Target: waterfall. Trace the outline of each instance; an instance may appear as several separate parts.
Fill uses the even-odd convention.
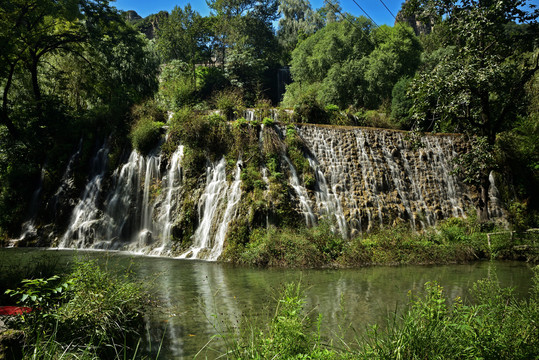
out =
[[[22,225],[21,233],[18,239],[13,239],[8,243],[8,247],[15,247],[17,243],[24,240],[28,238],[37,236],[37,230],[35,225],[36,217],[38,210],[40,201],[40,197],[43,187],[43,181],[45,174],[45,167],[42,167],[41,173],[37,189],[33,193],[31,198],[30,203],[28,214],[28,219]]]
[[[353,236],[364,231],[370,231],[375,226],[387,226],[401,220],[407,221],[412,228],[432,226],[439,220],[452,216],[464,216],[463,189],[452,173],[452,160],[456,155],[451,137],[447,136],[427,135],[422,138],[422,147],[416,150],[401,132],[376,129],[347,128],[310,126],[297,126],[297,132],[304,140],[313,155],[307,157],[316,177],[316,189],[314,198],[320,215],[330,213],[336,226],[343,235],[349,234]]]
[[[95,238],[96,225],[99,223],[101,213],[98,207],[98,197],[102,189],[102,184],[105,173],[109,150],[106,141],[92,159],[91,174],[89,181],[84,190],[80,200],[73,211],[70,223],[66,232],[62,238],[59,245],[60,249],[69,247],[82,248],[89,246],[89,240]]]
[[[327,221],[333,230],[347,239],[378,228],[402,224],[413,229],[420,229],[435,225],[438,221],[454,216],[465,216],[464,209],[473,205],[470,190],[453,175],[453,159],[465,149],[463,141],[454,135],[423,135],[419,146],[408,138],[407,133],[392,130],[304,125],[298,125],[295,130],[305,146],[305,157],[314,176],[314,186],[307,189],[287,153],[282,129],[277,126],[267,129],[262,124],[256,141],[262,153],[266,147],[281,153],[281,170],[285,175],[284,179],[269,177],[265,164],[259,163],[261,178],[268,188],[259,195],[272,204],[270,185],[275,181],[286,181],[298,213],[304,217],[306,226],[311,227],[322,221]],[[241,178],[243,163],[239,158],[227,176],[227,162],[224,157],[208,164],[198,181],[188,181],[195,186],[186,188],[182,163],[186,149],[180,144],[168,159],[156,150],[146,157],[133,150],[113,172],[107,172],[108,147],[106,143],[94,154],[87,183],[72,211],[68,226],[59,242],[59,246],[65,248],[124,250],[142,254],[214,261],[219,259],[226,245],[229,227],[244,209]],[[192,243],[189,249],[178,250],[173,238],[175,226],[184,214],[179,212],[190,204],[195,204],[189,211],[197,213],[197,225],[191,237]],[[80,156],[81,143],[79,148],[72,156],[65,171],[61,185],[50,203],[55,204],[72,185],[73,169]],[[492,216],[503,216],[492,174],[489,211]],[[252,121],[256,115],[254,111],[247,111],[246,118]],[[266,227],[271,223],[271,215],[266,214]],[[270,135],[271,143],[265,144],[266,135]],[[185,229],[179,229],[178,233],[186,234]]]
[[[60,243],[59,247],[70,247],[115,250],[126,250],[134,252],[155,255],[166,254],[169,250],[171,230],[173,224],[172,211],[176,209],[181,188],[181,160],[183,156],[183,146],[179,146],[172,156],[166,173],[162,179],[160,168],[162,160],[161,155],[151,154],[145,157],[133,150],[125,163],[115,170],[112,176],[112,186],[103,204],[99,204],[98,199],[101,190],[108,150],[100,150],[93,161],[97,168],[87,185],[81,199],[74,210],[70,224]],[[159,210],[157,220],[155,214],[158,206]]]
[[[301,184],[295,168],[286,154],[283,153],[282,156],[285,161],[288,165],[290,174],[290,179],[289,177],[290,184],[295,191],[303,214],[305,218],[306,224],[309,228],[316,225],[316,217],[314,213],[310,204],[310,200],[307,192],[305,188]]]
[[[308,156],[307,158],[311,167],[315,173],[316,185],[315,196],[317,207],[319,212],[319,216],[330,220],[335,217],[341,235],[346,238],[348,235],[347,226],[340,200],[334,193],[335,189],[334,188],[330,190],[327,181],[316,160]]]
[[[151,254],[162,255],[166,252],[170,254],[170,248],[172,226],[174,222],[172,216],[175,204],[178,204],[182,181],[182,171],[181,164],[184,153],[184,146],[180,145],[173,155],[167,175],[165,177],[167,190],[165,200],[161,206],[161,210],[158,221],[161,231],[161,246],[153,250]]]
[[[500,195],[498,190],[495,184],[495,178],[492,170],[489,175],[489,180],[490,184],[489,189],[489,198],[488,211],[490,217],[503,217],[503,211],[501,206]]]
[[[139,169],[143,163],[144,159],[136,151],[132,151],[126,163],[121,166],[114,172],[113,177],[114,185],[105,202],[105,208],[101,223],[102,235],[100,241],[92,246],[95,248],[112,249],[120,249],[123,245],[121,240],[129,237],[133,229],[137,227],[137,223],[131,213],[132,203],[138,203],[138,189],[141,175]]]
[[[229,224],[236,210],[241,197],[241,169],[242,161],[238,160],[236,167],[236,172],[234,181],[230,187],[227,196],[227,205],[222,219],[218,228],[213,247],[208,258],[210,260],[217,260],[222,253]]]
[[[151,193],[156,191],[159,186],[160,164],[161,160],[160,156],[151,155],[147,159],[141,156],[141,163],[139,170],[144,169],[143,198],[142,199],[140,221],[141,226],[135,242],[130,245],[130,249],[134,251],[144,252],[145,247],[153,243],[155,235],[154,223],[153,218],[155,206],[154,205],[154,199],[150,198]]]
[[[236,167],[236,176],[234,182],[230,188],[226,179],[226,162],[224,157],[216,164],[212,164],[208,165],[206,173],[206,187],[199,201],[198,208],[198,212],[200,223],[193,236],[193,244],[191,248],[180,256],[180,258],[201,259],[216,259],[220,256],[228,227],[232,214],[241,196],[240,181],[241,169],[241,160],[238,160]],[[224,214],[221,215],[220,208],[226,200],[226,206]],[[216,224],[220,224],[219,229],[215,230]]]

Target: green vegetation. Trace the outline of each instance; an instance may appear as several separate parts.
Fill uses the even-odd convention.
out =
[[[376,265],[431,264],[461,263],[483,259],[521,259],[537,263],[539,259],[535,251],[526,247],[537,241],[539,234],[512,233],[499,228],[482,226],[473,218],[464,219],[454,218],[442,222],[439,226],[419,232],[412,231],[407,225],[377,230],[346,241],[328,224],[324,222],[312,228],[276,227],[254,229],[242,242],[241,247],[237,244],[229,249],[223,256],[234,263],[259,266],[312,268],[321,267],[352,267]],[[514,246],[524,245],[522,252],[515,251]],[[234,241],[237,234],[233,232],[230,236],[230,241]],[[487,233],[498,233],[491,236],[487,239]]]
[[[454,359],[458,358],[507,359],[531,359],[539,357],[539,351],[536,345],[539,340],[539,329],[537,325],[539,318],[539,269],[535,268],[534,284],[528,299],[518,300],[509,288],[501,288],[495,276],[476,282],[471,289],[472,303],[465,303],[462,298],[450,299],[437,283],[426,283],[423,292],[419,294],[410,294],[409,301],[403,314],[394,313],[383,326],[373,325],[364,336],[358,337],[351,343],[342,338],[329,342],[321,337],[320,330],[325,318],[320,314],[317,321],[311,321],[315,309],[310,312],[306,310],[300,284],[288,284],[277,301],[275,313],[267,325],[259,328],[248,325],[241,326],[239,335],[229,335],[227,357],[239,359],[251,358],[294,359],[416,359],[435,358]],[[356,332],[363,324],[342,324],[342,326]]]
[[[250,199],[239,214],[242,219],[232,226],[242,236],[229,242],[241,247],[248,243],[248,234],[261,227],[265,217],[272,225],[297,227],[299,217],[290,204],[290,190],[280,155],[287,154],[308,191],[317,184],[302,142],[289,125],[283,142],[273,129],[276,121],[269,109],[282,101],[278,121],[285,125],[296,122],[468,133],[471,140],[468,155],[459,159],[456,172],[481,195],[475,204],[481,222],[487,223],[488,177],[496,169],[503,201],[516,230],[539,225],[538,101],[537,13],[528,8],[526,1],[480,2],[476,1],[408,0],[403,6],[401,17],[410,19],[392,26],[378,26],[367,18],[350,16],[336,1],[325,2],[321,8],[314,10],[308,0],[208,1],[210,14],[202,17],[189,4],[142,19],[133,12],[119,13],[106,0],[40,1],[9,0],[0,15],[0,89],[3,93],[0,114],[0,238],[15,238],[27,216],[32,194],[38,183],[44,182],[41,200],[50,199],[61,180],[69,156],[83,138],[80,164],[87,163],[95,143],[110,143],[109,170],[114,169],[129,146],[146,155],[158,145],[166,128],[169,139],[161,145],[166,159],[182,143],[185,147],[186,190],[192,197],[209,158],[212,162],[225,156],[230,169],[241,156],[244,197]],[[75,169],[73,191],[82,190],[88,169],[81,165]],[[289,65],[293,82],[287,85],[283,96],[284,83],[276,84],[277,72]],[[38,226],[64,220],[44,211],[38,214]],[[183,209],[188,216],[177,221],[193,227],[197,221],[194,209]],[[255,120],[249,124],[243,119],[245,107],[255,107]],[[170,110],[175,114],[168,123],[163,115]],[[263,136],[264,150],[257,144],[256,137]],[[268,176],[263,180],[261,170],[267,168]],[[238,119],[233,128],[227,123]],[[261,124],[267,129],[260,135]],[[188,239],[190,230],[181,237]],[[194,198],[185,202],[195,204]]]
[[[129,128],[126,115],[133,104],[153,95],[157,85],[158,60],[147,39],[126,23],[107,1],[32,1],[10,0],[3,4],[0,14],[0,90],[1,94],[0,117],[0,221],[0,233],[10,236],[19,232],[21,224],[27,214],[28,204],[42,174],[46,173],[51,191],[61,178],[70,154],[82,138],[84,142],[81,157],[88,160],[93,144],[112,134],[110,143],[120,147],[124,146]],[[42,196],[53,196],[50,192]]]
[[[157,109],[156,104],[150,100],[140,105],[133,106],[131,113],[134,120],[134,123],[130,133],[133,148],[139,151],[141,154],[146,155],[151,151],[156,148],[161,137],[164,118],[163,113]]]
[[[29,359],[76,358],[90,359],[101,358],[122,358],[131,357],[136,351],[137,343],[142,329],[144,312],[150,304],[149,294],[142,283],[130,280],[128,274],[118,274],[105,269],[94,261],[80,261],[75,263],[72,270],[64,274],[41,278],[35,277],[23,280],[17,288],[5,291],[17,304],[32,308],[32,312],[11,320],[7,323],[10,329],[22,332],[24,341],[18,345],[22,348],[22,358]],[[7,273],[15,274],[8,269]]]

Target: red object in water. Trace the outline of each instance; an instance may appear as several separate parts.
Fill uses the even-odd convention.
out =
[[[26,313],[28,313],[32,311],[32,309],[28,307],[6,306],[0,306],[0,316],[3,315],[20,315]]]

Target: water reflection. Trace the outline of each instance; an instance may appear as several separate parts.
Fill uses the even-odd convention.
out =
[[[449,298],[468,297],[467,289],[477,280],[495,272],[503,286],[514,286],[518,295],[525,296],[531,284],[531,268],[524,263],[502,262],[482,262],[466,265],[387,267],[337,270],[295,270],[236,268],[223,264],[152,257],[135,257],[121,253],[58,251],[44,251],[24,249],[0,249],[0,264],[5,264],[6,259],[12,262],[30,262],[41,256],[53,256],[66,265],[76,256],[87,256],[98,259],[112,269],[132,269],[133,275],[149,283],[160,302],[147,319],[146,352],[155,356],[160,349],[161,358],[172,359],[191,358],[200,351],[203,358],[214,358],[222,354],[225,347],[220,334],[237,331],[238,323],[251,325],[265,322],[273,312],[278,291],[288,282],[301,281],[305,290],[307,309],[314,309],[311,315],[315,319],[319,312],[323,317],[322,334],[328,340],[350,327],[361,333],[370,324],[385,324],[387,314],[403,307],[407,300],[408,292],[419,293],[427,281],[436,281],[443,286]],[[353,332],[348,330],[348,336],[353,336]]]

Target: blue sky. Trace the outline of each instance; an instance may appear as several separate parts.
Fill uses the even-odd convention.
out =
[[[192,7],[204,16],[210,14],[205,0],[193,0],[191,1],[185,0],[118,0],[110,4],[121,10],[135,10],[140,16],[144,17],[150,14],[165,10],[170,12],[175,6],[179,6],[183,8],[186,4],[190,3]],[[372,18],[378,25],[387,24],[393,27],[394,19],[388,10],[384,7],[383,2],[395,16],[399,10],[404,0],[355,0]],[[340,0],[342,10],[350,13],[356,16],[365,15],[355,3],[353,0]],[[324,0],[311,0],[311,4],[314,9],[320,8],[324,4]]]

